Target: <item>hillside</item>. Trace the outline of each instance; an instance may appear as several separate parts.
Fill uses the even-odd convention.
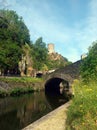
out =
[[[63,57],[62,55],[55,52],[54,53],[50,53],[48,56],[49,64],[50,69],[54,69],[61,68],[71,63],[72,62],[69,62],[67,58]]]

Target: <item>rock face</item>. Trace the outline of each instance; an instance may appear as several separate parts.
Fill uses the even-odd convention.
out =
[[[32,65],[33,67],[32,57],[31,59],[30,51],[31,51],[29,46],[27,43],[23,48],[24,53],[23,53],[21,61],[19,63],[19,68],[21,77],[22,76],[26,76],[24,75],[28,76],[32,76],[33,70]]]

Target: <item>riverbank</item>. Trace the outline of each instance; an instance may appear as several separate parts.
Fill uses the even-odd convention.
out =
[[[93,81],[87,84],[84,83],[80,81],[76,80],[75,80],[73,85],[74,91],[75,94],[73,100],[72,98],[72,102],[68,110],[67,115],[67,123],[66,123],[67,125],[66,130],[97,130],[97,81],[95,82],[93,82]]]
[[[0,77],[0,97],[10,96],[14,96],[27,93],[31,93],[31,92],[43,90],[43,79],[41,78],[24,77]]]
[[[56,109],[43,117],[31,124],[22,130],[65,130],[66,125],[65,127],[65,125],[67,116],[66,114],[68,107],[69,106],[71,102],[69,102],[65,104]]]

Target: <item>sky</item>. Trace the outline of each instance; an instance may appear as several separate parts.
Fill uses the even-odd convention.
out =
[[[97,40],[97,0],[0,0],[0,9],[4,8],[5,9],[15,10],[19,16],[22,16],[24,21],[30,32],[30,37],[33,42],[33,43],[40,37],[42,37],[44,42],[47,44],[49,43],[53,43],[55,47],[55,51],[65,57],[70,61],[75,62],[80,59],[82,54],[87,53],[88,51],[89,46],[92,45],[93,42]]]

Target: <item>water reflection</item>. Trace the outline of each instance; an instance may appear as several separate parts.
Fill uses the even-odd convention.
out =
[[[46,114],[54,109],[66,101],[64,99],[60,94],[60,96],[46,95],[46,97],[44,92],[39,92],[37,93],[30,94],[19,96],[21,97],[10,97],[2,99],[0,99],[0,130],[18,130],[26,126],[34,121],[38,119],[42,116]]]
[[[67,101],[62,94],[57,95],[59,94],[54,95],[49,93],[50,94],[47,94],[45,95],[47,100],[49,104],[49,107],[50,105],[52,109],[54,109],[67,102]]]

